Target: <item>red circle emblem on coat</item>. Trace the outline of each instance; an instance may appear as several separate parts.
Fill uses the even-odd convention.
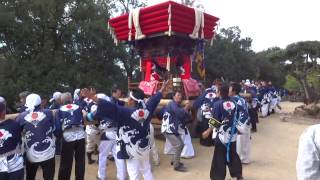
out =
[[[32,113],[31,118],[33,119],[31,120],[36,120],[38,117],[38,113]]]
[[[4,135],[0,130],[0,138]]]
[[[139,118],[140,117],[144,117],[145,114],[143,110],[140,110],[138,113]]]
[[[229,109],[231,107],[231,103],[227,102],[229,103],[226,104]]]
[[[65,107],[68,109],[72,109],[72,106],[73,105],[69,104]]]

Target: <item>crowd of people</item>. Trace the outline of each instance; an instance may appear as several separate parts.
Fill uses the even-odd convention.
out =
[[[189,170],[181,161],[181,157],[191,157],[195,155],[187,124],[192,121],[191,114],[191,109],[197,110],[198,128],[200,135],[200,144],[206,146],[215,146],[210,173],[210,179],[215,180],[225,179],[227,165],[231,176],[236,179],[242,179],[242,164],[250,164],[250,142],[251,132],[257,132],[258,110],[262,112],[263,117],[275,112],[279,105],[280,98],[279,94],[269,81],[253,82],[246,80],[240,83],[224,83],[217,81],[203,92],[192,104],[190,100],[183,105],[183,92],[177,91],[172,93],[173,99],[160,110],[156,112],[159,102],[165,94],[168,82],[163,83],[162,88],[155,94],[146,100],[144,92],[139,89],[130,91],[126,102],[119,99],[122,94],[120,87],[113,87],[109,96],[102,93],[96,93],[94,88],[75,89],[73,96],[70,92],[55,92],[50,100],[51,105],[46,107],[39,94],[24,92],[19,95],[22,104],[16,117],[6,118],[7,104],[4,98],[0,96],[0,179],[17,180],[27,179],[34,180],[39,166],[43,169],[43,180],[53,180],[55,173],[55,156],[60,155],[58,175],[58,180],[66,180],[70,179],[73,162],[75,159],[75,180],[84,179],[85,174],[86,158],[89,165],[98,162],[97,179],[105,180],[107,176],[107,166],[108,159],[115,162],[117,173],[117,179],[124,180],[128,176],[130,180],[138,180],[141,176],[146,180],[152,180],[151,161],[155,166],[160,163],[157,147],[154,138],[154,130],[151,121],[155,114],[162,121],[161,132],[166,139],[165,152],[172,155],[171,165],[174,171],[185,172]],[[98,159],[94,160],[92,155],[98,152]]]

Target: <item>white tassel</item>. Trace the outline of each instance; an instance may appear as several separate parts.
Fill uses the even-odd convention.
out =
[[[132,20],[133,12],[130,12],[128,18],[128,29],[129,27],[128,41],[131,41],[132,39]]]
[[[205,26],[204,21],[204,13],[200,11],[199,11],[201,15],[201,26],[200,24],[201,28],[201,39],[204,39],[204,24]]]
[[[213,44],[213,41],[216,37],[216,33],[217,32],[213,31],[214,33],[212,38],[211,39],[210,46],[214,45]]]
[[[204,14],[202,12],[195,8],[192,9],[194,9],[195,17],[195,25],[192,33],[188,35],[192,38],[195,39],[199,37],[199,32],[202,22],[202,15],[200,14]]]
[[[142,39],[146,37],[143,33],[141,29],[140,22],[139,23],[140,8],[136,9],[133,12],[133,20],[136,32],[135,35],[135,39],[140,40],[138,39]]]
[[[166,69],[170,72],[171,60],[168,52],[167,59],[167,65]]]

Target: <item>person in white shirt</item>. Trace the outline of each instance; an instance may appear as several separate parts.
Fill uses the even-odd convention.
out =
[[[298,154],[296,163],[297,179],[300,180],[319,180],[320,178],[320,124],[319,124],[308,127],[305,131],[304,131],[300,137],[299,141]]]

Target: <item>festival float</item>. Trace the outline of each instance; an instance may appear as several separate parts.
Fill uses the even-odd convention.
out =
[[[132,52],[132,56],[140,56],[140,62],[135,62],[140,64],[141,82],[133,82],[128,78],[128,89],[140,88],[144,91],[146,95],[152,95],[161,87],[161,83],[166,79],[172,80],[170,91],[177,90],[183,92],[185,100],[195,99],[200,93],[200,89],[197,80],[192,77],[193,69],[198,73],[198,79],[204,79],[205,73],[203,58],[204,54],[204,43],[213,40],[218,19],[217,17],[207,14],[196,8],[191,8],[172,1],[166,2],[143,8],[136,9],[126,14],[113,18],[108,21],[108,26],[115,43],[124,43],[128,44]]]

